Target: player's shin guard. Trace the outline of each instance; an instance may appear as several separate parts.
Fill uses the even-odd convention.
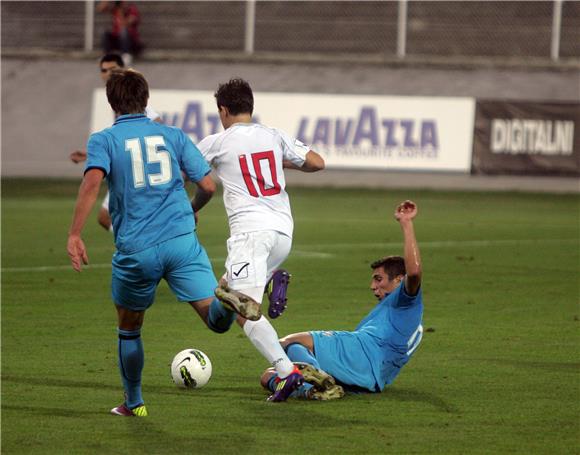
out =
[[[214,298],[209,308],[207,323],[208,327],[213,331],[217,333],[223,333],[229,330],[236,318],[236,313],[232,311],[225,308],[220,302],[217,298]]]
[[[144,364],[144,352],[139,329],[132,331],[118,329],[118,347],[119,367],[126,395],[126,406],[131,409],[143,404],[141,388],[141,377]]]
[[[318,369],[321,369],[318,361],[308,349],[304,345],[297,343],[293,343],[285,347],[286,352],[288,356],[292,362],[302,362],[307,363],[313,366]]]
[[[273,366],[280,377],[284,378],[292,373],[294,366],[289,359],[279,342],[277,333],[269,321],[263,316],[257,321],[246,321],[243,328],[247,336],[252,343],[258,350],[268,361]]]

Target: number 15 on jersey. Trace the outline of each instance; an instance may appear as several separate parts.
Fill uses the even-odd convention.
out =
[[[146,155],[147,163],[158,163],[160,166],[160,173],[152,173],[147,175],[150,185],[160,185],[170,182],[172,177],[171,162],[171,157],[169,153],[165,148],[165,142],[163,136],[148,136],[143,138],[146,146]],[[141,143],[139,138],[127,139],[125,143],[126,151],[130,152],[131,156],[134,185],[135,188],[145,187],[145,169],[141,147]]]

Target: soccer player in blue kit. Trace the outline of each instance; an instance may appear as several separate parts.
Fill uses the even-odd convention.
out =
[[[110,195],[110,210],[114,231],[116,250],[112,262],[112,296],[118,314],[118,346],[119,366],[126,398],[123,404],[112,409],[111,414],[126,416],[147,416],[147,411],[142,397],[141,384],[144,355],[140,332],[146,309],[152,305],[158,283],[163,277],[179,300],[189,302],[211,330],[219,333],[226,332],[236,318],[234,310],[243,317],[255,319],[260,317],[258,305],[226,309],[213,295],[217,284],[208,256],[196,237],[194,216],[210,199],[215,190],[215,184],[209,175],[210,169],[198,149],[180,129],[153,122],[144,114],[149,96],[148,83],[141,74],[132,70],[121,70],[112,74],[107,83],[107,98],[117,116],[113,126],[91,135],[87,147],[88,160],[78,196],[68,239],[67,248],[74,269],[80,271],[83,263],[88,265],[88,256],[81,236],[82,230],[96,200],[102,180],[107,177]],[[196,194],[191,203],[185,190],[181,170],[197,185]]]
[[[373,271],[370,288],[380,303],[358,324],[354,331],[315,331],[292,334],[280,340],[290,359],[302,369],[306,383],[295,393],[296,397],[324,400],[340,398],[344,395],[344,388],[362,391],[379,392],[393,382],[420,344],[423,332],[422,321],[423,308],[421,282],[422,272],[420,254],[414,231],[413,220],[417,214],[417,205],[411,201],[405,201],[397,206],[394,214],[402,229],[404,240],[404,256],[388,256],[370,264]],[[262,376],[261,383],[267,390],[273,390],[275,373],[269,368]]]

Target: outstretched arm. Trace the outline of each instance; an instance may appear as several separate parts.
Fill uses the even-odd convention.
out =
[[[73,267],[77,271],[81,271],[82,264],[88,264],[88,258],[83,240],[81,238],[81,233],[98,195],[99,189],[104,176],[103,171],[95,168],[87,171],[80,186],[74,213],[69,233],[67,244],[67,251]]]
[[[87,160],[87,155],[86,151],[82,150],[74,150],[69,156],[70,160],[75,163],[77,164],[81,162],[83,162]]]
[[[300,168],[288,160],[284,160],[283,164],[284,168],[299,170],[303,172],[316,172],[325,169],[325,162],[323,158],[316,152],[310,149],[305,156],[305,160],[302,166]]]
[[[422,270],[420,253],[414,231],[413,220],[416,216],[418,212],[417,205],[413,202],[409,200],[400,203],[395,212],[395,217],[400,224],[403,233],[404,241],[404,258],[406,271],[405,284],[405,289],[408,294],[413,296],[417,294],[421,284]]]

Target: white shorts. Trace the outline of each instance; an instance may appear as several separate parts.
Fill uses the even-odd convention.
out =
[[[264,287],[274,272],[284,261],[290,253],[292,241],[291,237],[276,231],[257,231],[232,236],[227,241],[228,256],[225,264],[228,284],[231,288],[242,292],[246,290],[254,290],[257,292],[245,292],[260,303]]]
[[[101,207],[109,212],[109,193],[108,190],[103,200]]]

